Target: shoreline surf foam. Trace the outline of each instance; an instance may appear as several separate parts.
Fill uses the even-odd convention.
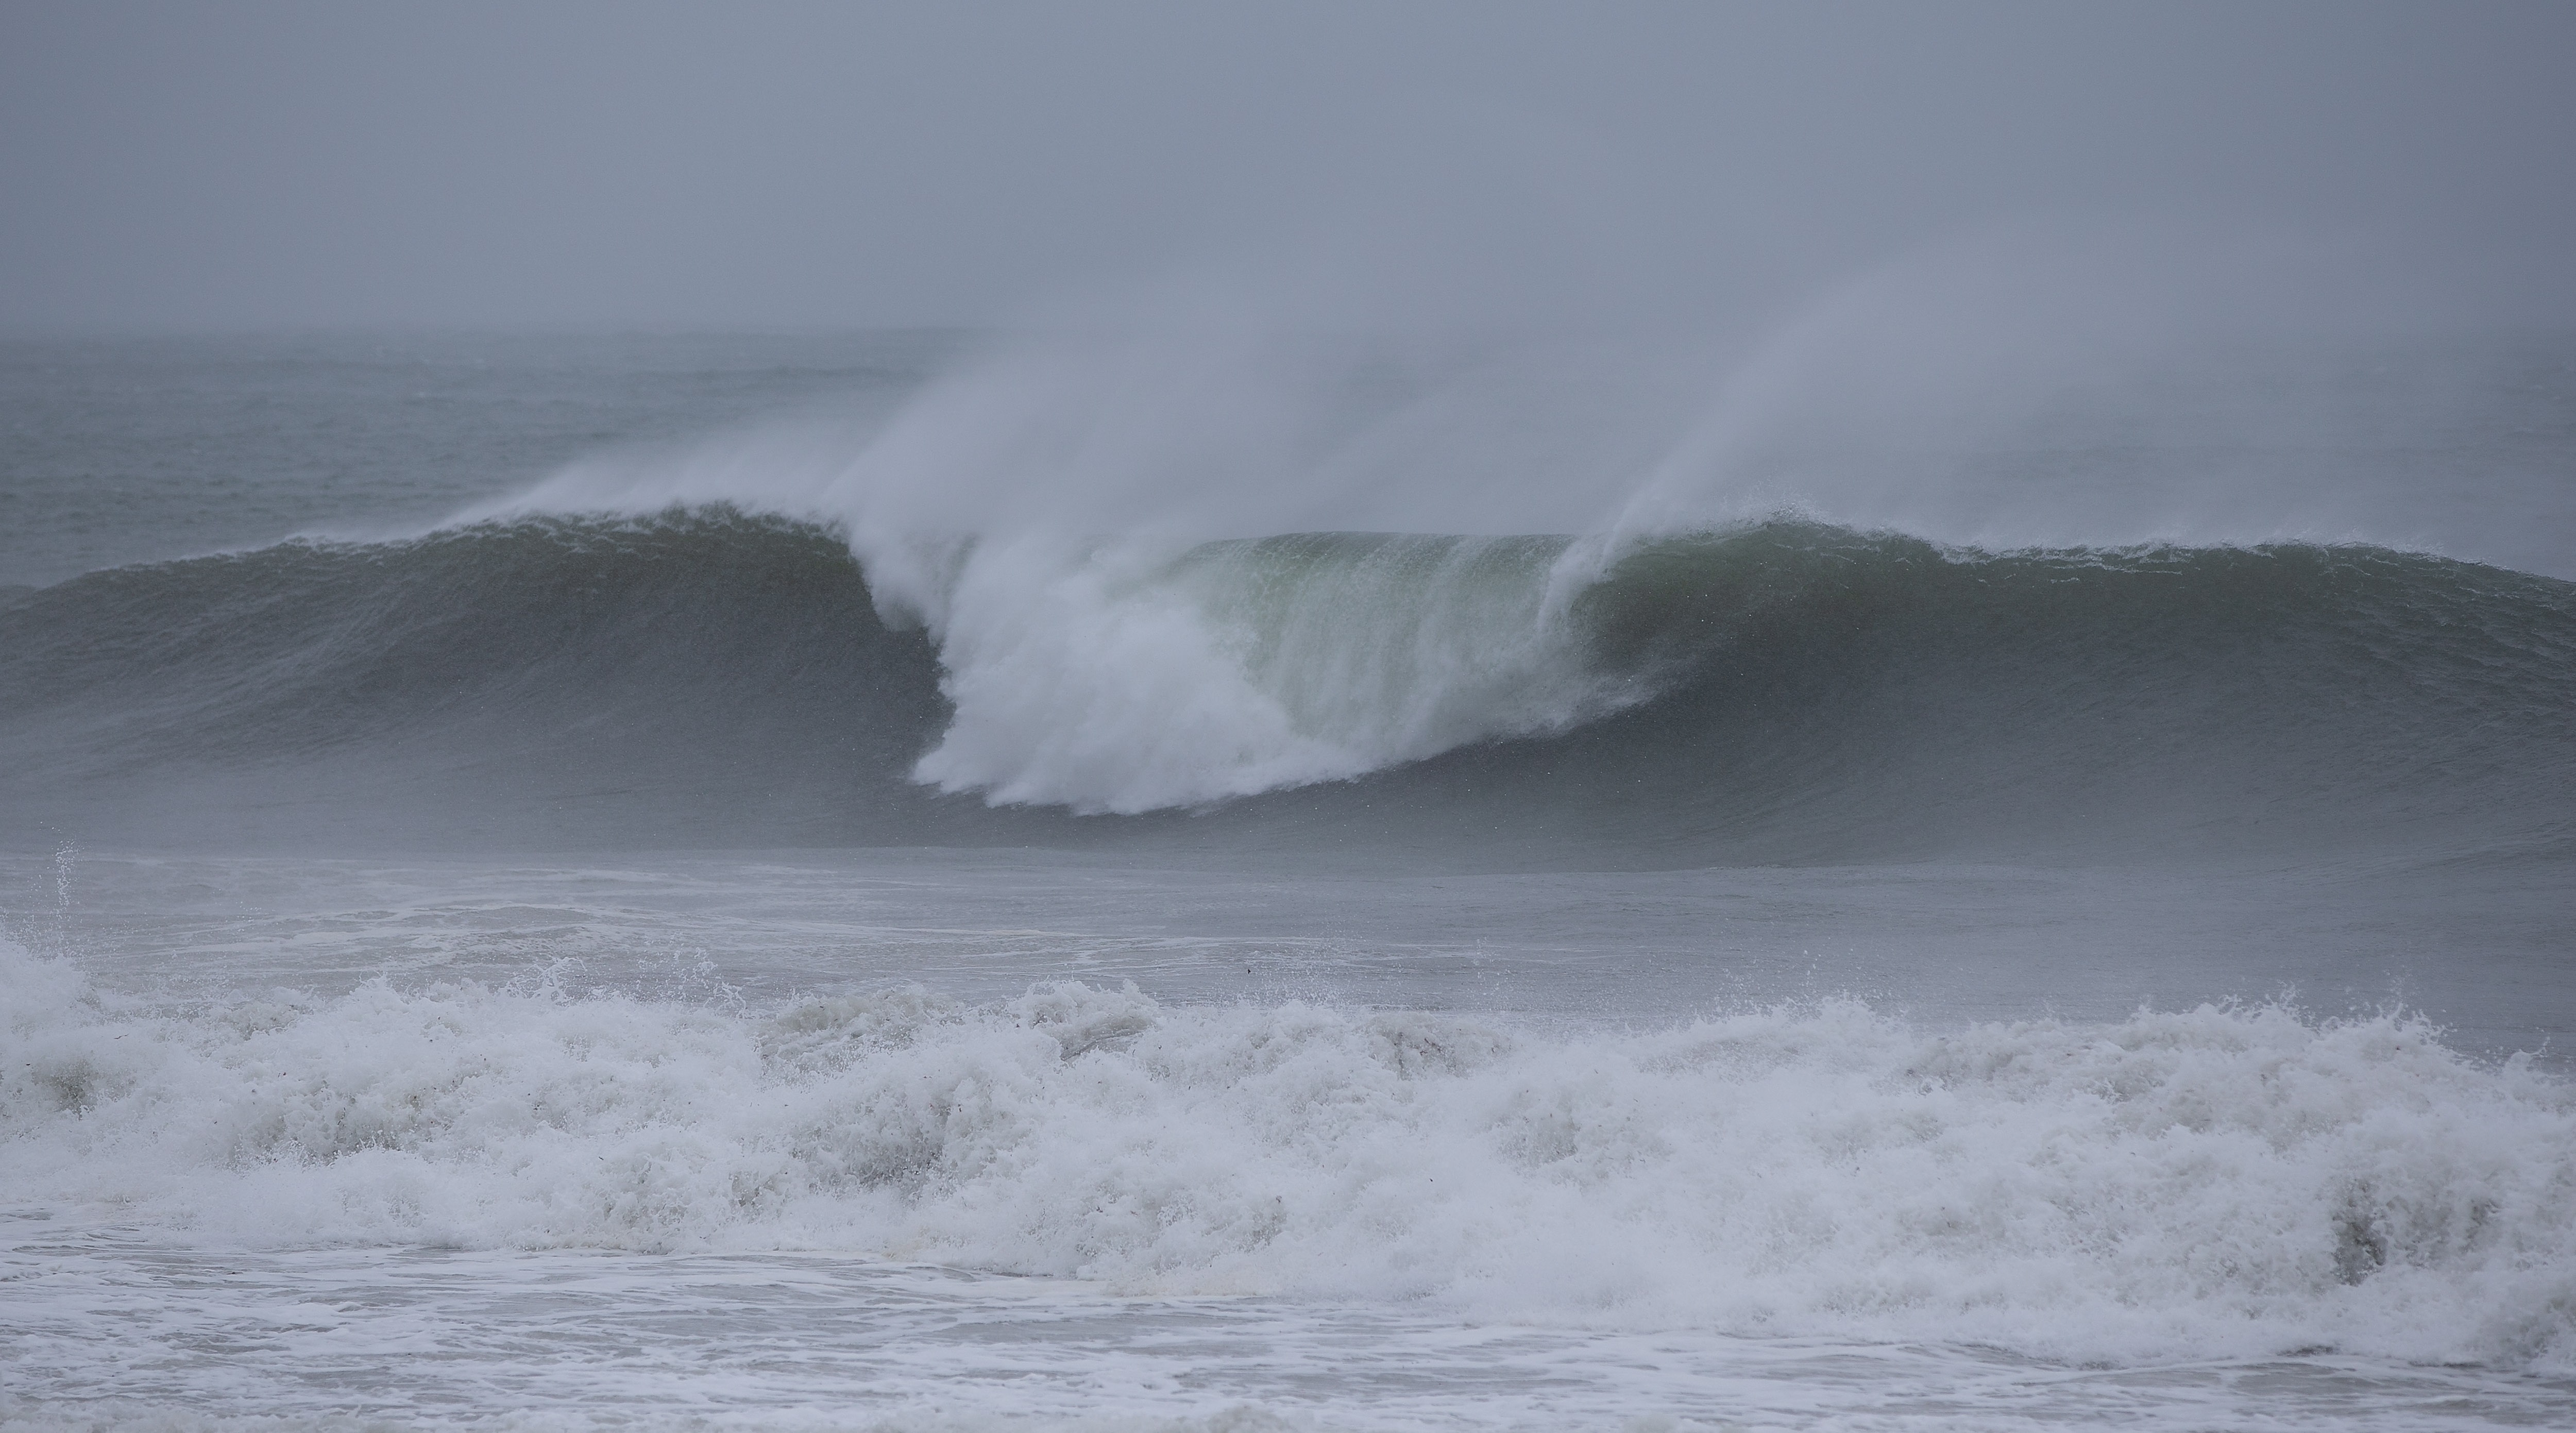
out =
[[[1475,1318],[1708,1327],[1740,1333],[1984,1342],[2056,1358],[2243,1357],[2304,1347],[2565,1373],[2576,1366],[2576,1099],[2522,1058],[2476,1063],[2403,1015],[2314,1022],[2281,1005],[2145,1012],[2101,1026],[2039,1019],[1925,1032],[1840,1000],[1625,1028],[1304,1004],[1175,1006],[1119,989],[1048,983],[998,1005],[964,1005],[912,986],[756,1009],[450,984],[152,1010],[95,989],[67,964],[7,952],[6,1202],[200,1245],[747,1251],[802,1249],[1102,1282],[1131,1292],[1424,1300]]]

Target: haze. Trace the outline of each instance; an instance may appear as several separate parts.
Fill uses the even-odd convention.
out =
[[[2576,210],[2567,136],[2576,133],[2576,9],[2562,5],[1191,6],[83,5],[20,2],[0,20],[0,324],[23,331],[341,326],[809,327],[1008,323],[1040,304],[1216,265],[1285,269],[1364,253],[1382,275],[1371,310],[1486,322],[1771,321],[1839,277],[1995,223],[2206,223],[2369,259],[2376,281],[2505,322],[2555,321],[2570,313]]]

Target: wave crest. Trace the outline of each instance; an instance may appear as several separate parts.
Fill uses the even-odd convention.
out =
[[[932,588],[889,587],[832,528],[716,507],[640,517],[496,521],[389,544],[314,544],[90,574],[0,610],[0,780],[25,818],[153,833],[190,811],[336,831],[380,820],[518,839],[762,845],[1071,838],[1070,814],[1225,809],[1189,839],[1244,829],[1383,829],[1411,845],[1549,839],[1689,852],[1701,859],[1793,859],[2234,839],[2333,843],[2563,840],[2576,772],[2576,585],[2388,549],[2297,546],[1976,552],[1789,519],[1610,550],[1587,538],[1301,534],[1190,545],[976,541],[916,567]]]

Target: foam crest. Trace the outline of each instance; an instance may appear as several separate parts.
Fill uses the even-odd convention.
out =
[[[2542,520],[2500,537],[2495,513],[2532,511],[2535,490],[2508,475],[2454,513],[2426,506],[2431,483],[2313,463],[2350,429],[2373,451],[2413,451],[2437,407],[2422,395],[2464,381],[2452,360],[2419,355],[2411,378],[2352,414],[2354,375],[2379,361],[2370,351],[2249,355],[2207,347],[2206,323],[2117,280],[2135,239],[1990,235],[1858,278],[1731,363],[1703,345],[1299,338],[1313,314],[1221,285],[1150,300],[1086,339],[1031,336],[992,345],[925,383],[882,421],[783,420],[665,453],[603,452],[468,518],[727,507],[823,523],[847,539],[883,616],[924,627],[937,642],[954,721],[914,776],[942,790],[1090,812],[1140,812],[1361,775],[1480,741],[1561,730],[1642,696],[1592,671],[1567,615],[1637,552],[1794,518],[1989,552],[2189,544],[2393,540],[2557,569]],[[1279,534],[1461,533],[1282,566]],[[1576,533],[1544,564],[1497,534]]]
[[[948,792],[982,792],[992,803],[1060,804],[1082,812],[1139,812],[1360,775],[1480,739],[1558,730],[1626,702],[1590,670],[1568,604],[1603,567],[1596,555],[1568,582],[1562,539],[1337,535],[1227,540],[1222,534],[1295,531],[1298,518],[1329,510],[1330,461],[1245,474],[1242,451],[1274,455],[1301,445],[1266,413],[1212,412],[1180,426],[1120,424],[1117,403],[1087,427],[1069,414],[1101,387],[1004,365],[937,386],[884,432],[862,435],[824,425],[777,425],[657,459],[605,458],[560,473],[521,500],[482,514],[540,511],[654,512],[676,504],[741,506],[824,522],[846,538],[885,617],[925,628],[937,644],[953,721],[913,775]],[[1246,485],[1276,489],[1269,500],[1214,499]]]
[[[1097,812],[1142,812],[1358,775],[1481,739],[1556,730],[1620,704],[1587,670],[1564,616],[1581,584],[1551,569],[1562,542],[1444,537],[1305,550],[1271,535],[1364,528],[1461,534],[1580,528],[1604,501],[1561,466],[1641,442],[1627,407],[1578,417],[1532,399],[1531,376],[1505,361],[1290,339],[1230,315],[1176,314],[1183,336],[1074,343],[1026,340],[981,354],[927,385],[883,424],[783,420],[659,454],[609,452],[564,469],[519,498],[459,515],[462,521],[534,513],[637,513],[719,505],[822,522],[845,536],[885,617],[926,628],[937,643],[955,719],[914,777],[943,790]]]
[[[953,583],[923,607],[939,644],[954,720],[913,774],[946,791],[984,791],[994,803],[1030,802],[1129,813],[1350,777],[1485,738],[1559,730],[1618,705],[1626,694],[1587,667],[1583,643],[1549,585],[1558,540],[1319,535],[1197,545],[1171,558],[1131,543],[1070,546],[1041,539],[977,543],[957,561]]]
[[[2321,1344],[2392,1356],[2576,1367],[2576,1098],[2522,1061],[2479,1066],[2404,1017],[2317,1024],[2279,1007],[2146,1013],[2106,1027],[2042,1021],[1925,1033],[1851,1003],[1749,1012],[1640,1032],[1306,1005],[1166,1006],[1130,988],[1046,985],[1001,1006],[964,1006],[909,989],[816,1000],[768,1013],[458,985],[159,1013],[117,1009],[61,967],[12,952],[1,1099],[8,1149],[0,1198],[210,1241],[695,1250],[811,1249],[1102,1281],[1140,1291],[1427,1299],[1490,1317],[1677,1321],[1751,1332],[1971,1340],[2065,1356],[2239,1355]]]

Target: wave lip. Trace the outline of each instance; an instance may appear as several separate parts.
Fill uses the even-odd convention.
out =
[[[1591,664],[1555,590],[1566,539],[1318,533],[1200,544],[1167,558],[1126,544],[973,543],[928,611],[954,718],[914,775],[949,792],[978,792],[994,804],[1056,804],[1084,813],[1131,814],[1364,775],[1477,741],[1566,730],[1635,698]]]

